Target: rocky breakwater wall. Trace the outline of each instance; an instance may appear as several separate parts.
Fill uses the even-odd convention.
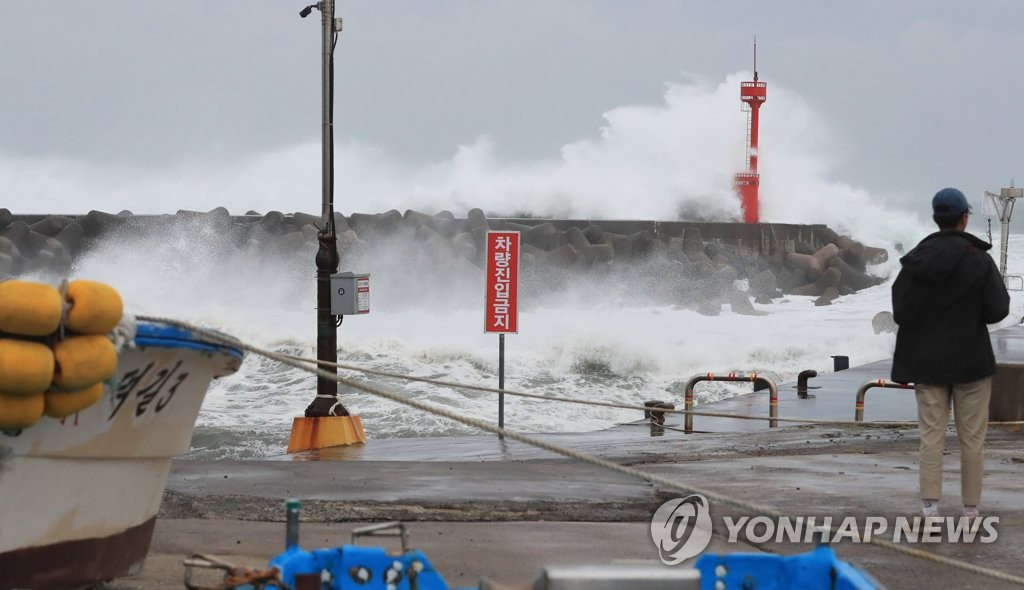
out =
[[[601,281],[605,284],[643,284],[641,291],[653,302],[677,305],[716,315],[726,303],[737,313],[759,314],[751,302],[765,303],[788,294],[815,297],[817,305],[827,305],[837,298],[880,283],[882,279],[869,275],[868,266],[887,260],[887,251],[870,247],[821,226],[674,222],[555,220],[488,218],[481,209],[473,209],[462,219],[447,210],[433,215],[412,210],[369,214],[336,215],[339,250],[344,265],[371,262],[378,253],[404,247],[443,273],[479,276],[484,265],[485,236],[488,230],[521,231],[523,280],[537,289],[559,289],[572,280]],[[115,214],[93,211],[85,215],[14,215],[0,208],[0,278],[33,273],[68,274],[75,259],[100,241],[125,237],[141,237],[159,228],[216,234],[219,239],[255,255],[299,255],[315,247],[319,215],[273,212],[232,217],[225,208],[204,212],[180,211],[173,215],[135,216],[128,212]]]

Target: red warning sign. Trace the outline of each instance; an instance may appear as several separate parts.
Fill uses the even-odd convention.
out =
[[[485,318],[485,333],[517,333],[518,308],[517,304],[520,250],[520,232],[504,231],[496,231],[487,233],[486,254],[487,267],[486,271]]]

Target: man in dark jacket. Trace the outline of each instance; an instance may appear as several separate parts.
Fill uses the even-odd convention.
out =
[[[892,288],[893,313],[898,328],[892,373],[892,381],[915,384],[920,432],[920,488],[924,516],[937,516],[942,484],[942,461],[951,398],[955,409],[955,424],[961,452],[961,490],[964,517],[976,518],[981,494],[983,465],[983,448],[987,427],[991,377],[995,372],[995,360],[986,324],[997,323],[1009,314],[1009,296],[995,263],[987,252],[992,246],[965,231],[971,209],[961,191],[947,187],[933,197],[933,218],[940,230],[928,236],[901,260],[902,268]]]

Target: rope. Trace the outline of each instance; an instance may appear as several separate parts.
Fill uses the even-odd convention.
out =
[[[186,571],[184,584],[187,590],[231,590],[247,584],[256,589],[266,588],[269,583],[275,584],[275,588],[289,590],[281,579],[280,571],[277,567],[266,570],[258,570],[236,566],[224,560],[201,554],[196,554],[184,561]],[[216,569],[224,572],[224,578],[216,586],[200,586],[191,583],[193,568]]]
[[[310,367],[283,354],[258,348],[227,335],[195,326],[177,320],[148,316],[137,316],[140,320],[167,324],[181,328],[223,344],[253,353],[372,394],[385,399],[513,440],[630,477],[679,492],[700,494],[709,499],[756,514],[782,518],[787,515],[774,509],[703,488],[683,483],[545,441],[541,439],[502,428],[481,420],[465,416],[452,411],[413,400],[376,386],[359,382],[321,369]],[[1002,572],[956,559],[935,554],[872,537],[868,543],[906,555],[935,562],[1024,587],[1024,577]],[[824,527],[831,538],[836,527]]]
[[[424,377],[418,377],[363,367],[314,359],[281,353],[274,353],[288,359],[383,377],[394,378],[412,382],[419,382],[441,386],[491,393],[543,400],[648,412],[660,412],[674,414],[687,414],[698,416],[733,418],[745,420],[768,421],[833,425],[881,427],[916,426],[918,422],[906,421],[847,421],[814,419],[780,418],[695,410],[654,408],[613,402],[586,400],[547,394],[534,394],[526,392],[460,383]]]
[[[856,426],[877,428],[911,426],[916,427],[918,423],[914,421],[849,421],[806,418],[775,418],[760,416],[704,411],[655,408],[618,403],[579,399],[547,394],[533,394],[520,391],[467,384],[424,377],[418,377],[341,363],[326,361],[282,353],[274,353],[288,359],[362,373],[414,382],[419,382],[441,386],[522,397],[543,400],[648,412],[661,412],[665,413],[762,421],[768,421],[840,426]],[[1024,425],[1024,421],[1006,421],[1002,422],[988,422],[989,426],[1001,426]]]

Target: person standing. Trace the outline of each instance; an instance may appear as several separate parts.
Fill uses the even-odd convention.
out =
[[[893,315],[898,327],[891,379],[897,383],[915,383],[920,439],[919,481],[923,516],[937,516],[942,486],[942,463],[951,399],[955,412],[955,427],[960,446],[963,516],[977,519],[982,487],[984,442],[987,429],[992,376],[995,372],[995,361],[987,325],[1001,321],[1009,314],[1009,296],[993,258],[986,253],[992,246],[965,231],[971,210],[963,193],[955,188],[946,188],[937,192],[932,201],[933,219],[940,230],[925,238],[900,260],[902,267],[892,288]]]

